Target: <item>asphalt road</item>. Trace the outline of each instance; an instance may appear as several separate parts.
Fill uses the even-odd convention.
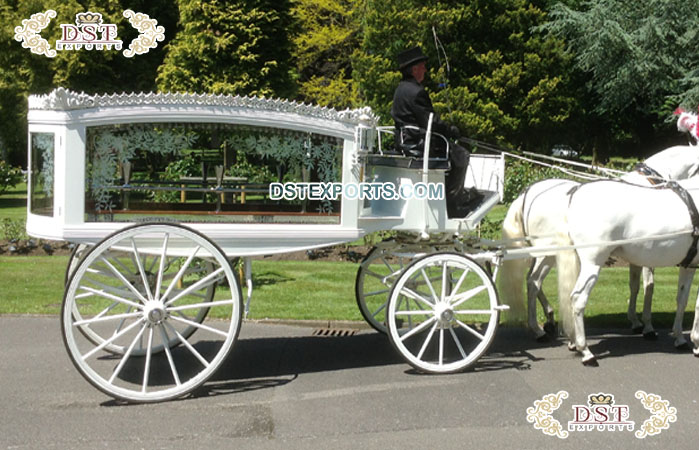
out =
[[[232,448],[326,449],[497,448],[535,449],[548,448],[662,448],[685,449],[696,448],[699,389],[699,358],[675,351],[666,331],[653,343],[623,331],[591,335],[592,350],[600,356],[600,367],[587,368],[560,342],[537,344],[524,331],[500,328],[493,346],[472,371],[452,375],[430,376],[417,374],[396,354],[385,337],[367,330],[348,337],[312,337],[312,328],[245,323],[236,347],[225,365],[198,393],[182,400],[152,405],[123,405],[109,399],[86,382],[72,366],[63,347],[58,318],[0,317],[0,448],[64,449],[133,448],[155,449]],[[658,395],[676,409],[676,421],[656,436],[648,436],[641,441],[630,431],[571,431],[566,439],[548,436],[527,421],[527,409],[543,396],[565,390],[570,395],[552,415],[565,428],[573,416],[573,404],[586,404],[589,395],[601,392],[614,395],[615,405],[627,405],[636,431],[651,414],[634,395],[639,390]]]

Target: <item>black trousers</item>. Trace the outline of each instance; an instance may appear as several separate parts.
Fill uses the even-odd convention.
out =
[[[459,195],[464,187],[466,175],[470,157],[470,152],[458,144],[452,143],[450,146],[450,158],[451,168],[446,174],[445,181],[446,199],[448,200],[457,201]]]

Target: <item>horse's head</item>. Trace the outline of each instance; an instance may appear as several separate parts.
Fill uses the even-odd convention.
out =
[[[697,114],[690,112],[685,111],[679,107],[674,113],[674,114],[679,116],[677,121],[677,125],[678,131],[683,132],[687,132],[694,138],[695,142],[699,143],[699,139],[698,120]]]

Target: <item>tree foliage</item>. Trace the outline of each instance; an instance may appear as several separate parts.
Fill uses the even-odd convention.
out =
[[[584,2],[576,9],[560,4],[553,7],[549,23],[542,28],[565,39],[570,53],[575,59],[575,67],[586,75],[586,95],[594,105],[591,111],[598,117],[612,118],[611,123],[631,133],[634,142],[651,147],[659,132],[676,133],[669,125],[662,123],[680,103],[695,108],[699,99],[699,90],[696,83],[699,79],[699,73],[696,46],[699,21],[699,9],[679,0],[650,0],[643,2],[627,0],[595,0]]]
[[[458,125],[463,132],[471,136],[534,149],[543,148],[559,138],[558,134],[576,103],[567,90],[568,77],[566,71],[568,61],[564,55],[562,41],[535,33],[532,28],[545,22],[547,16],[543,10],[524,0],[511,0],[428,2],[408,0],[381,1],[367,0],[366,15],[360,52],[355,52],[355,73],[366,100],[380,111],[385,120],[390,120],[389,111],[393,90],[401,77],[396,70],[395,56],[402,50],[414,45],[420,45],[429,57],[430,79],[427,84],[436,107],[446,119]],[[433,26],[446,52],[437,51],[432,33]],[[447,74],[445,58],[449,61],[451,69]],[[438,91],[439,83],[446,86]]]
[[[167,47],[167,57],[158,71],[158,87],[164,91],[208,92],[213,93],[278,96],[289,96],[294,92],[290,76],[290,51],[289,36],[293,23],[291,17],[289,0],[256,0],[220,1],[178,0],[180,20],[178,34]]]
[[[90,93],[149,91],[155,89],[155,74],[164,57],[162,45],[146,54],[133,58],[125,58],[118,50],[104,51],[59,51],[54,58],[33,54],[14,39],[14,29],[33,14],[53,9],[58,15],[41,34],[55,49],[55,41],[61,38],[60,23],[74,23],[76,13],[90,11],[103,13],[104,22],[116,24],[125,48],[138,34],[123,16],[123,10],[128,9],[148,14],[166,28],[166,41],[173,33],[176,18],[168,1],[124,0],[99,0],[95,1],[77,0],[34,0],[24,1],[0,0],[0,21],[4,26],[0,28],[0,121],[4,124],[0,129],[0,148],[3,158],[15,164],[25,164],[27,99],[28,94],[42,94],[60,86],[70,89]]]
[[[352,78],[351,54],[358,45],[359,21],[358,0],[295,0],[293,10],[294,17],[299,24],[299,33],[293,37],[294,50],[293,54],[298,74],[299,95],[302,100],[325,106],[340,108],[356,106],[358,102],[358,93],[356,84]]]

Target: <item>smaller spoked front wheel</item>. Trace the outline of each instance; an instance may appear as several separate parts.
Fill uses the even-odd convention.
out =
[[[387,324],[391,342],[408,363],[420,371],[431,373],[450,373],[464,370],[476,362],[485,352],[492,342],[498,324],[500,307],[494,285],[488,274],[477,262],[463,255],[452,253],[436,253],[418,259],[407,266],[395,283],[390,293],[387,309]]]

